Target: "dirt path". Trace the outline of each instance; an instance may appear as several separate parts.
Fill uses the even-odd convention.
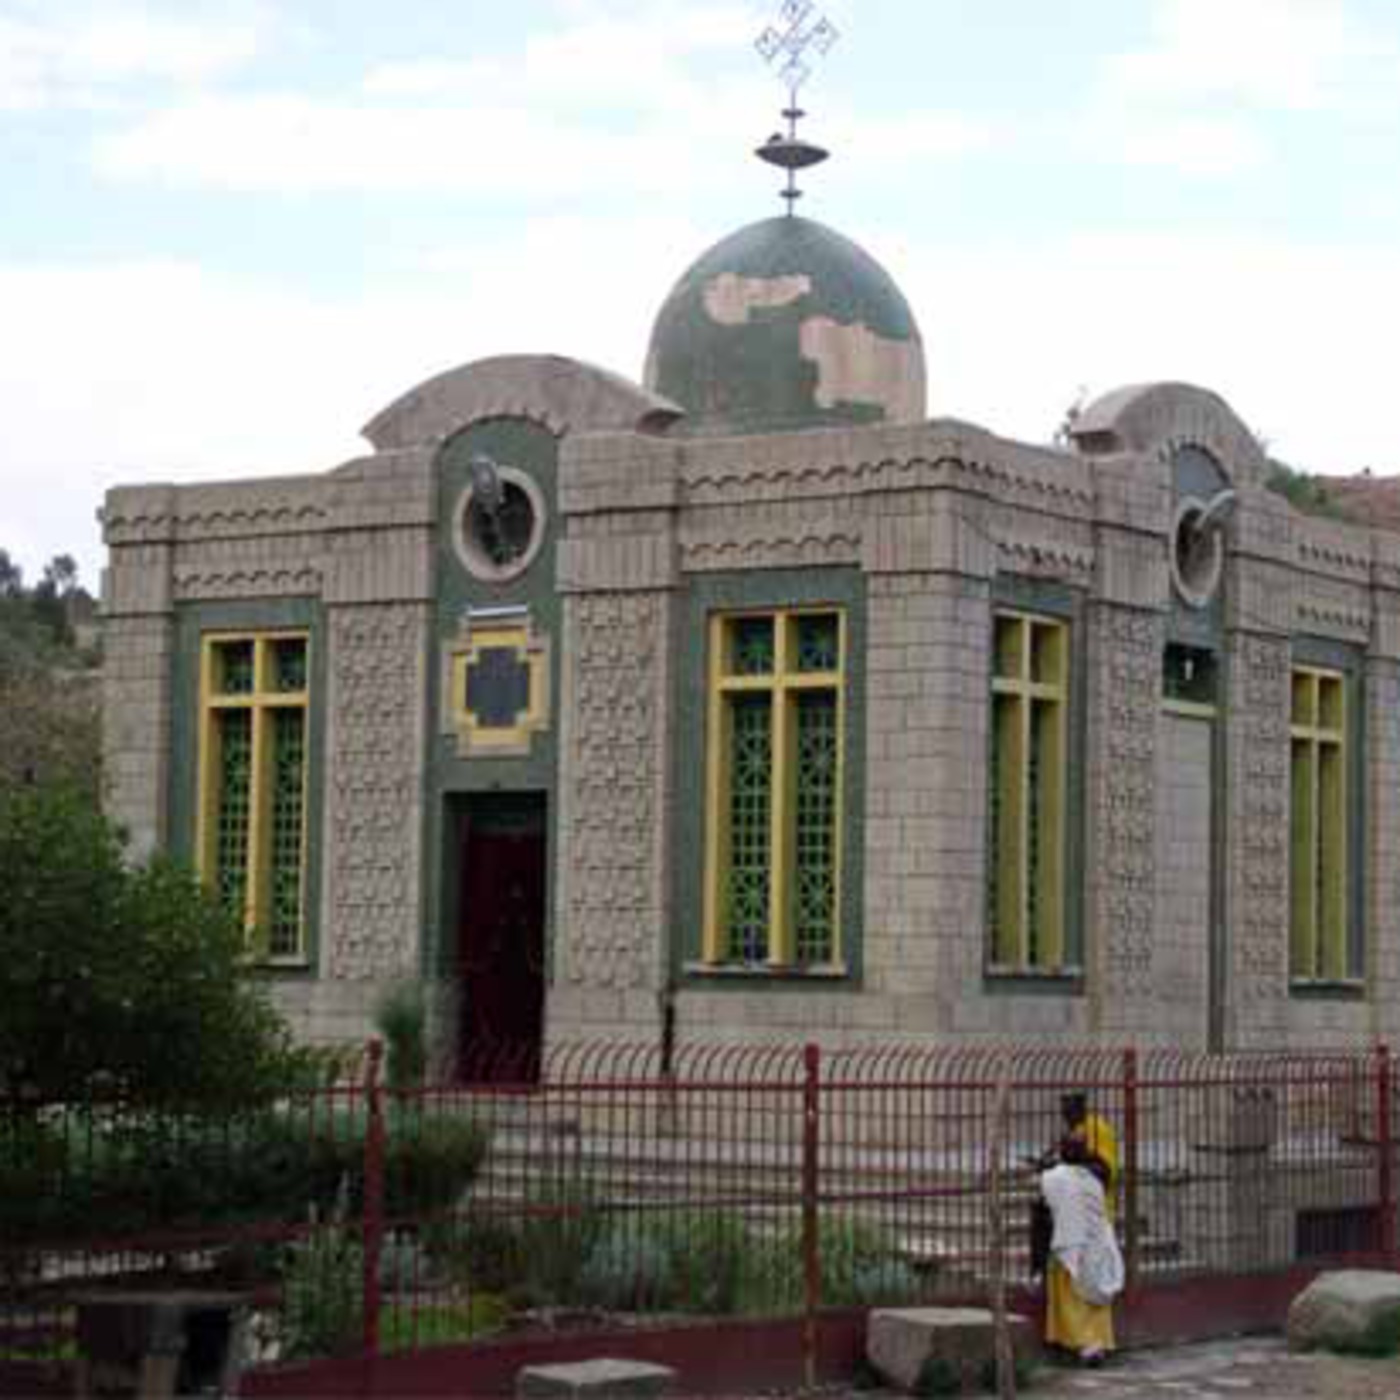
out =
[[[1400,1400],[1400,1359],[1365,1360],[1323,1355],[1289,1355],[1281,1338],[1245,1338],[1136,1352],[1118,1357],[1110,1366],[1095,1371],[1047,1366],[1038,1371],[1034,1385],[1022,1392],[1026,1400],[1335,1400]],[[894,1391],[823,1391],[823,1400],[890,1400]]]

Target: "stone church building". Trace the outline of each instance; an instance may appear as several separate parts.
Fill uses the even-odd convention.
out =
[[[1085,408],[1060,446],[1026,444],[927,410],[922,346],[912,310],[886,271],[822,223],[785,215],[745,227],[700,256],[658,311],[642,382],[548,354],[484,359],[426,380],[369,420],[366,455],[319,474],[203,485],[114,487],[105,500],[105,736],[112,809],[141,849],[164,846],[189,859],[240,918],[277,1001],[310,1038],[362,1038],[376,997],[396,979],[424,979],[448,1059],[583,1036],[1048,1039],[1232,1047],[1343,1044],[1400,1029],[1400,534],[1302,515],[1269,488],[1261,446],[1218,395],[1180,383],[1126,387]]]

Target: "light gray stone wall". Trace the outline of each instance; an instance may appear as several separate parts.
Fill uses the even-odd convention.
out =
[[[558,872],[558,936],[553,959],[554,983],[546,1019],[549,1037],[656,1030],[667,969],[663,932],[668,927],[669,777],[668,698],[671,690],[672,602],[667,590],[570,594],[565,601]]]
[[[1288,989],[1289,930],[1290,710],[1291,645],[1287,636],[1235,631],[1231,637],[1227,665],[1226,747],[1228,770],[1226,921],[1230,939],[1229,996],[1226,1011],[1226,1042],[1233,1047],[1276,1047],[1286,1040],[1290,1024]]]
[[[1154,952],[1157,929],[1156,822],[1157,749],[1164,622],[1160,613],[1104,603],[1093,605],[1089,616],[1086,757],[1088,838],[1084,876],[1087,916],[1085,959],[1093,1028],[1107,1036],[1164,1037],[1189,1028],[1190,1010],[1178,1007],[1170,1015],[1154,984]]]
[[[1393,1044],[1400,1043],[1400,661],[1388,656],[1371,658],[1366,671],[1367,806],[1368,830],[1363,834],[1367,863],[1366,899],[1367,915],[1366,965],[1373,1033]]]
[[[417,972],[422,919],[422,833],[429,613],[426,603],[344,605],[330,610],[321,973],[334,981],[381,982]]]
[[[168,615],[109,617],[104,621],[103,642],[105,655],[102,676],[102,743],[104,759],[105,806],[108,812],[128,832],[130,855],[140,859],[165,843],[168,834],[167,801],[171,756],[171,707],[170,684],[173,648],[173,629]]]
[[[1165,712],[1160,717],[1155,822],[1155,931],[1152,943],[1152,989],[1171,1010],[1182,1031],[1179,1045],[1200,1047],[1207,1044],[1211,942],[1218,932],[1214,925],[1211,894],[1214,815],[1212,720]]]

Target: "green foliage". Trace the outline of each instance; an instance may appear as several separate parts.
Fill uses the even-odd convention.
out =
[[[215,1117],[168,1113],[66,1115],[61,1130],[19,1115],[0,1122],[0,1236],[18,1244],[57,1243],[91,1237],[97,1221],[104,1237],[134,1236],[166,1229],[203,1229],[297,1219],[310,1207],[324,1217],[340,1198],[358,1214],[363,1202],[366,1122],[364,1113],[331,1115],[271,1108],[244,1114]],[[415,1218],[439,1212],[456,1202],[476,1177],[488,1146],[486,1132],[467,1120],[396,1121],[392,1116],[387,1126],[384,1163],[385,1211],[391,1217]]]
[[[580,1294],[584,1269],[605,1228],[605,1218],[598,1208],[594,1193],[589,1183],[561,1180],[536,1185],[529,1193],[518,1226],[517,1258],[522,1266],[515,1292],[520,1301],[533,1305],[570,1302]]]
[[[580,1299],[607,1308],[630,1310],[652,1309],[726,1315],[741,1310],[748,1295],[752,1242],[742,1218],[730,1212],[681,1211],[618,1214],[610,1219],[589,1257],[580,1280]]]
[[[81,796],[62,790],[11,787],[0,794],[0,1006],[0,1097],[32,1103],[81,1100],[105,1094],[141,1104],[230,1105],[269,1099],[285,1084],[297,1061],[289,1030],[245,971],[241,930],[188,872],[160,856],[136,865],[125,864],[117,829]]]
[[[822,1216],[817,1224],[821,1298],[824,1306],[839,1307],[900,1304],[916,1300],[920,1292],[919,1277],[899,1252],[897,1242],[887,1229],[854,1216]],[[755,1268],[753,1308],[764,1311],[787,1311],[801,1303],[804,1272],[801,1223],[795,1222],[767,1243],[767,1257]]]
[[[508,1306],[500,1297],[478,1292],[459,1304],[429,1304],[414,1300],[404,1304],[389,1304],[381,1314],[380,1349],[385,1354],[428,1347],[460,1344],[501,1329],[508,1315]]]
[[[1266,487],[1287,499],[1295,508],[1307,514],[1340,519],[1342,512],[1320,477],[1291,467],[1277,460],[1269,459],[1265,483]]]
[[[416,981],[401,981],[393,984],[382,993],[374,1009],[374,1024],[384,1040],[387,1048],[386,1079],[391,1088],[402,1089],[418,1087],[424,1082],[427,1066],[427,1011],[422,984]]]
[[[357,1233],[346,1224],[343,1200],[329,1223],[317,1229],[314,1216],[312,1234],[289,1249],[282,1290],[282,1354],[288,1359],[341,1355],[355,1350],[362,1340],[364,1323],[363,1250]]]

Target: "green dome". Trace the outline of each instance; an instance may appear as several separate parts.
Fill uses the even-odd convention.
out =
[[[645,387],[683,406],[689,415],[676,430],[710,434],[774,431],[821,426],[920,421],[925,417],[925,373],[921,340],[910,308],[889,274],[857,245],[819,222],[780,215],[740,229],[704,253],[682,277],[659,312],[652,332],[645,374]]]

